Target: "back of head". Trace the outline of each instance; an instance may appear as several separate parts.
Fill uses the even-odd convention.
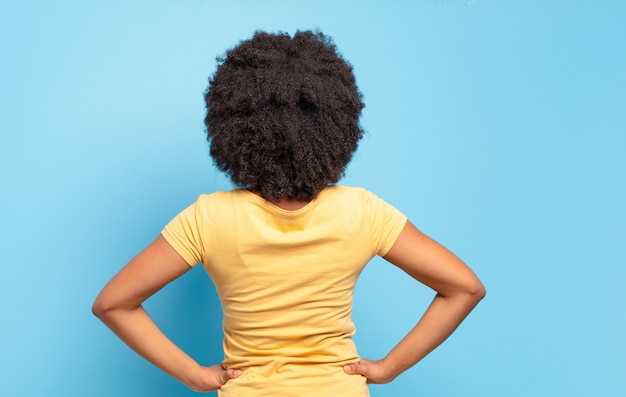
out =
[[[211,155],[219,169],[227,173],[236,185],[253,191],[270,201],[285,199],[312,200],[324,187],[339,182],[363,134],[358,120],[364,105],[350,66],[341,56],[330,39],[319,32],[302,31],[291,37],[287,34],[269,34],[261,31],[227,52],[224,58],[218,58],[218,69],[210,81],[205,95],[207,114],[205,119]]]

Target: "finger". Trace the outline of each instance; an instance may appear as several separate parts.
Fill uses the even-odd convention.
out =
[[[242,372],[240,369],[236,368],[232,368],[227,370],[227,374],[229,379],[231,379],[236,378],[240,376]]]
[[[345,372],[349,374],[358,374],[365,375],[367,370],[366,365],[362,363],[351,363],[353,364],[348,364],[343,367]]]
[[[222,385],[226,383],[228,380],[236,378],[240,376],[242,372],[240,369],[235,368],[232,368],[228,369],[224,369],[220,374],[219,380]]]

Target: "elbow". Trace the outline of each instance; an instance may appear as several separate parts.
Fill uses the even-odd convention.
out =
[[[475,276],[466,278],[462,283],[457,284],[453,291],[452,291],[447,294],[439,293],[444,296],[454,296],[459,299],[465,301],[469,305],[474,306],[484,298],[486,294],[486,290],[484,286],[480,280]]]
[[[105,298],[100,295],[96,299],[92,305],[92,313],[98,318],[103,321],[117,308],[114,304]]]
[[[466,287],[466,292],[477,304],[481,300],[486,296],[486,288],[478,278],[475,278],[472,283],[468,283]]]
[[[92,305],[92,314],[98,318],[101,319],[106,315],[107,310],[103,304],[101,300],[102,299],[97,298]]]
[[[486,295],[486,290],[484,286],[478,278],[472,277],[474,278],[469,278],[458,284],[452,290],[438,290],[437,292],[440,296],[464,302],[464,304],[472,307],[479,303]]]
[[[92,305],[92,313],[98,318],[105,323],[118,315],[116,313],[131,311],[140,307],[141,307],[141,304],[132,304],[118,299],[106,293],[101,293],[96,299]]]

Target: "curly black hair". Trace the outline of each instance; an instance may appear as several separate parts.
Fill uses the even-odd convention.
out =
[[[204,94],[207,110],[205,121],[211,156],[218,168],[228,174],[235,185],[257,193],[267,200],[275,202],[284,199],[311,200],[324,188],[338,182],[364,134],[358,120],[364,105],[350,65],[339,53],[331,38],[320,32],[297,31],[292,38],[287,33],[272,34],[258,30],[251,39],[243,41],[217,59],[218,67]]]

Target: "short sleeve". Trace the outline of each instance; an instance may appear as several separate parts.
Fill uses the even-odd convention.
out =
[[[191,267],[203,261],[204,253],[204,247],[202,234],[202,218],[197,201],[181,212],[168,223],[160,233],[165,239],[174,249]]]
[[[371,192],[367,192],[365,199],[366,210],[369,218],[372,235],[372,244],[373,254],[381,256],[386,255],[396,241],[407,221],[407,217],[401,212],[393,206],[378,197]]]

